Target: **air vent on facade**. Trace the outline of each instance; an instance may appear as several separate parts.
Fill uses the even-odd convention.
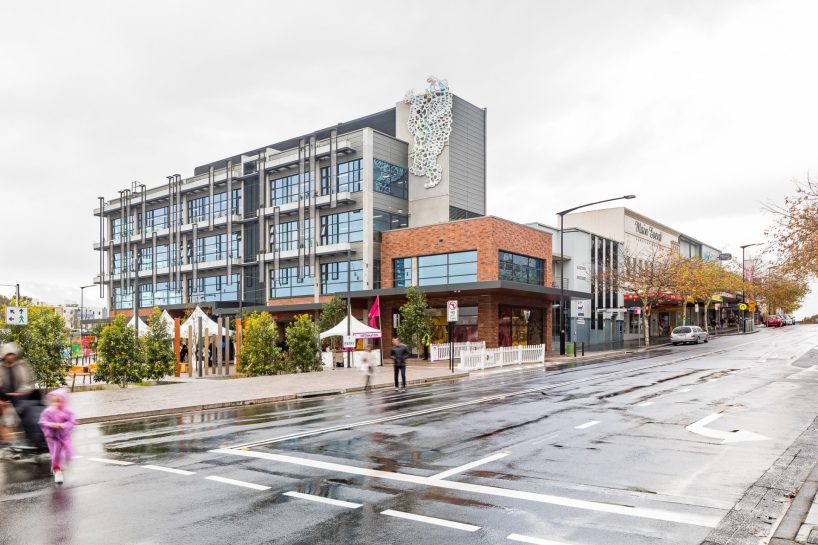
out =
[[[252,162],[247,162],[243,164],[243,174],[247,175],[256,172],[256,162],[254,161],[250,161]]]

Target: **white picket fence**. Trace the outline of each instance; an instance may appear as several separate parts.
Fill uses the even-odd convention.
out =
[[[484,348],[476,350],[462,351],[460,355],[460,363],[457,368],[467,370],[475,370],[519,364],[544,362],[545,358],[545,345],[532,345],[528,346],[518,345],[520,346],[504,347],[489,349]]]
[[[443,344],[430,344],[430,357],[431,361],[448,361],[450,358],[450,344],[447,343]],[[461,353],[464,350],[485,349],[486,344],[485,341],[476,341],[474,342],[468,342],[452,343],[451,347],[452,347],[454,354],[454,359],[460,359]]]

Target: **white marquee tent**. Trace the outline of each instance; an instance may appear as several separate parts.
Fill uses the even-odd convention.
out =
[[[148,327],[146,323],[140,318],[136,316],[132,316],[131,320],[128,322],[127,326],[132,328],[139,327],[137,331],[140,336],[144,335],[148,332]],[[134,325],[137,323],[136,320],[138,321],[138,325]]]
[[[350,329],[350,334],[356,339],[360,339],[381,338],[381,330],[370,327],[353,317],[345,317],[342,321],[332,328],[320,334],[320,340],[332,336],[346,336],[348,331],[347,320],[351,318]]]

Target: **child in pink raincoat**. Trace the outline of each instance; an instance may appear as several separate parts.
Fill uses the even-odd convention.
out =
[[[58,389],[48,394],[49,405],[43,412],[39,420],[40,426],[43,430],[51,457],[55,483],[59,484],[63,482],[62,470],[71,459],[73,455],[73,446],[71,440],[71,435],[75,420],[73,412],[67,405],[67,389]]]

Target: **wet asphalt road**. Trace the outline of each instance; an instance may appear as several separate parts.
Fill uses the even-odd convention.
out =
[[[749,487],[818,415],[815,393],[818,380],[818,326],[796,326],[743,337],[725,337],[706,344],[658,350],[654,357],[603,363],[566,371],[516,370],[456,383],[416,388],[404,393],[389,391],[108,424],[79,426],[75,438],[79,455],[61,488],[52,484],[45,466],[0,460],[0,544],[322,544],[326,543],[433,544],[531,543],[577,545],[699,544]]]

